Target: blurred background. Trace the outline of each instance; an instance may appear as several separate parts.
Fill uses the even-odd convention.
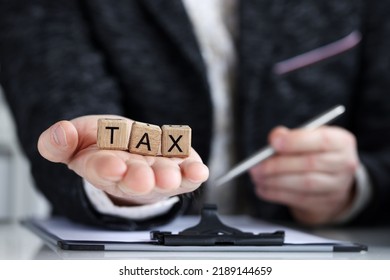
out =
[[[14,123],[2,91],[0,86],[0,222],[15,222],[30,217],[44,217],[48,215],[50,209],[49,205],[43,196],[36,191],[29,169],[29,164],[22,153],[16,134]]]

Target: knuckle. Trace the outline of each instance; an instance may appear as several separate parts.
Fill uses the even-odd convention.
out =
[[[335,131],[337,134],[337,138],[340,143],[342,147],[355,149],[353,148],[355,148],[357,144],[356,137],[350,132],[344,129],[338,128],[336,128]]]
[[[330,130],[328,129],[322,129],[321,132],[321,139],[320,150],[323,151],[328,151],[332,146],[332,134]]]
[[[315,171],[318,165],[318,157],[314,154],[308,154],[306,157],[306,169],[310,171]]]
[[[353,173],[357,170],[359,165],[359,161],[358,161],[357,157],[350,157],[346,162],[345,167],[346,171]]]
[[[307,173],[303,175],[303,186],[306,191],[311,191],[315,185],[316,181],[315,179],[311,174]]]
[[[348,133],[345,134],[346,141],[345,139],[346,144],[352,147],[355,147],[356,145],[356,137],[352,134],[348,132]]]
[[[259,171],[259,175],[262,176],[266,175],[267,174],[271,174],[273,173],[275,168],[275,164],[274,163],[275,159],[268,159],[260,166]]]

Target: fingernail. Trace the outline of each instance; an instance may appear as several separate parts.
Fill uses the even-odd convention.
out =
[[[60,146],[65,147],[67,146],[67,141],[65,132],[62,126],[61,125],[57,125],[57,126],[53,128],[52,133],[53,138],[56,144]]]

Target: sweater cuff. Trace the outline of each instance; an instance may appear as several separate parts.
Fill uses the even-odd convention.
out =
[[[368,204],[371,199],[372,195],[372,183],[368,173],[364,165],[360,164],[356,172],[355,176],[356,188],[356,192],[354,200],[351,207],[344,213],[335,220],[335,224],[342,224],[346,223],[350,221],[358,215]]]
[[[91,203],[96,210],[102,214],[106,214],[134,220],[136,221],[145,220],[166,214],[180,199],[177,197],[172,197],[162,201],[156,203],[138,206],[118,206],[114,204],[110,199],[105,192],[95,187],[87,181],[83,179],[83,186],[86,194]]]

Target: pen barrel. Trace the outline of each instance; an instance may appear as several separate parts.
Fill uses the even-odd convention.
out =
[[[338,105],[318,116],[305,123],[305,124],[301,126],[301,128],[310,129],[314,129],[326,124],[333,120],[337,117],[345,112],[345,107],[342,105]]]
[[[252,167],[270,157],[275,154],[275,150],[270,146],[266,146],[266,147],[257,152],[253,155],[248,158],[234,167],[228,172],[223,176],[216,180],[216,185],[219,186],[229,181],[248,170]],[[345,107],[342,105],[338,105],[325,112],[318,116],[312,119],[300,127],[306,129],[315,129],[330,122],[345,112]]]
[[[271,146],[267,146],[256,153],[243,162],[239,164],[232,169],[222,177],[220,178],[216,181],[216,185],[219,186],[227,182],[248,170],[248,169],[252,167],[258,163],[272,156],[275,152],[275,151]]]

